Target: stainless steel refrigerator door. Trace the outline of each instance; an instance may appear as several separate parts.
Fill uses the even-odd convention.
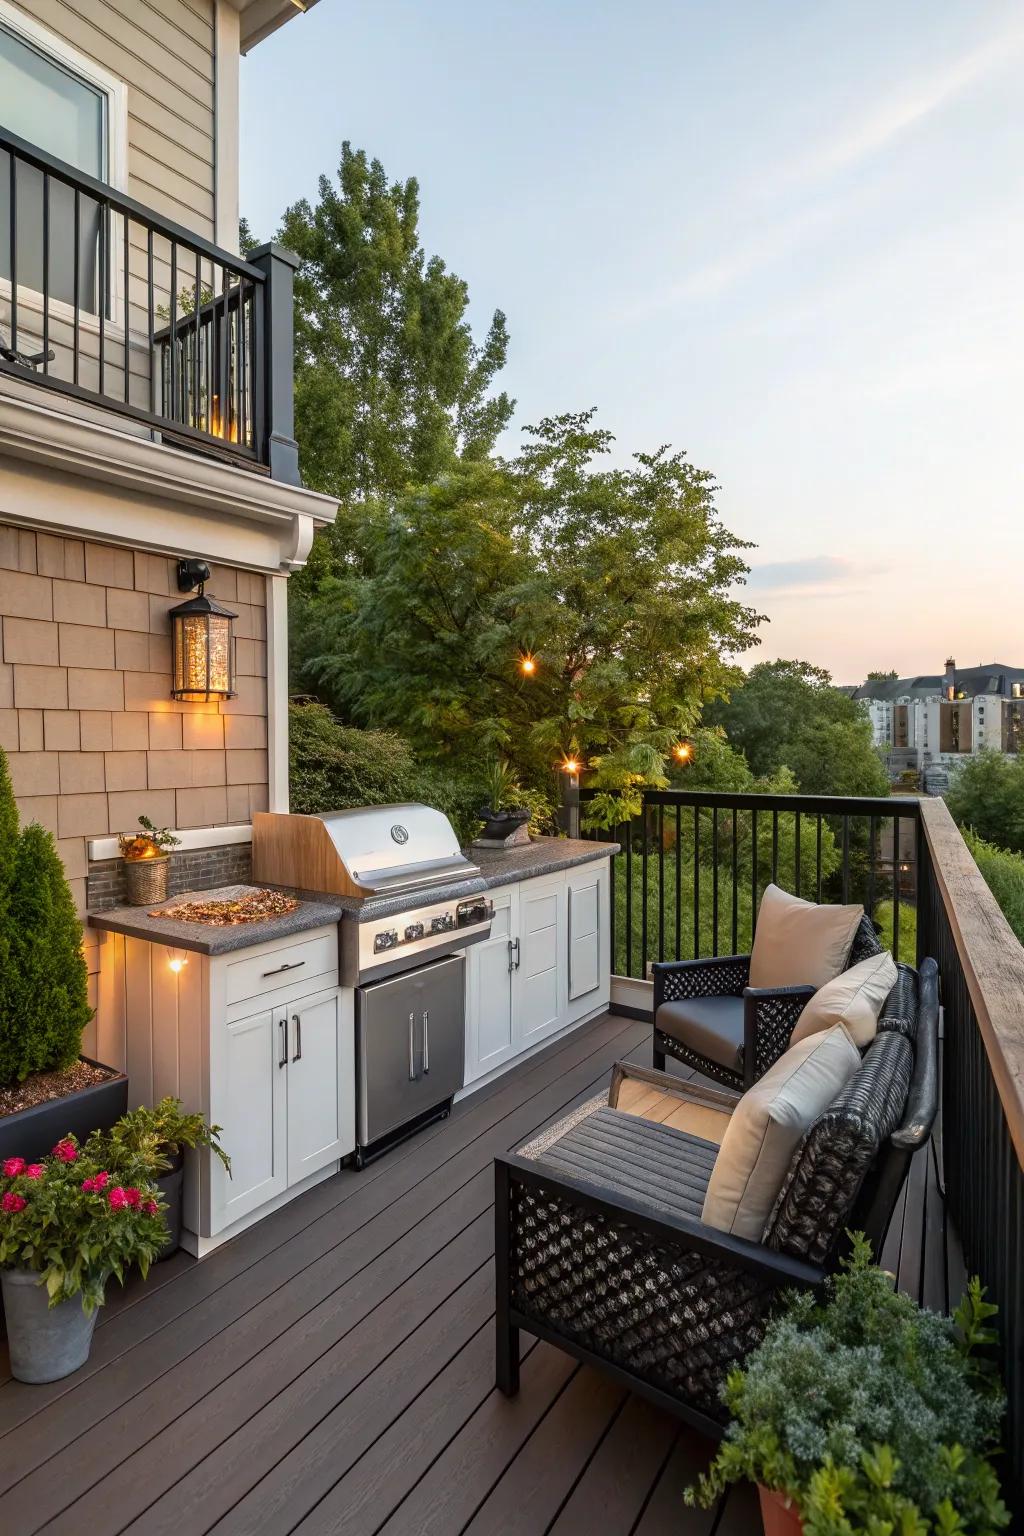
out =
[[[359,1070],[359,1145],[366,1146],[451,1097],[462,1085],[464,1065],[465,1012],[463,956],[453,956],[401,975],[357,989],[357,1043]]]

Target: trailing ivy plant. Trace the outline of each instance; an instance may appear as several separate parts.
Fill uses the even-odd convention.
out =
[[[1005,1400],[989,1365],[977,1351],[995,1338],[987,1322],[996,1312],[975,1278],[952,1319],[924,1309],[894,1288],[893,1277],[872,1264],[870,1246],[861,1234],[852,1235],[852,1253],[828,1286],[824,1304],[810,1292],[792,1293],[742,1368],[731,1371],[722,1393],[733,1417],[717,1455],[697,1488],[687,1489],[686,1500],[709,1505],[732,1483],[745,1478],[790,1496],[801,1515],[806,1536],[995,1536],[1010,1520],[990,1458],[997,1448]]]

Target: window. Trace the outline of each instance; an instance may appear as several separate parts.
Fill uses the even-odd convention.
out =
[[[0,97],[3,126],[9,132],[97,180],[122,186],[126,114],[124,87],[22,13],[0,0]],[[44,270],[43,233],[43,174],[34,167],[19,162],[17,173],[17,287],[42,293]],[[52,301],[74,304],[74,191],[55,179],[50,182],[49,295]],[[98,312],[98,256],[100,208],[84,194],[79,206],[79,303],[85,312]],[[11,280],[10,244],[11,190],[10,159],[0,151],[0,279]]]

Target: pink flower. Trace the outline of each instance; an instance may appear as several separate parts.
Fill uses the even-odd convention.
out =
[[[129,1187],[124,1190],[125,1198],[127,1205],[138,1210],[141,1202],[141,1195],[139,1189],[135,1187]]]
[[[22,1173],[26,1166],[25,1161],[22,1157],[17,1156],[4,1159],[2,1166],[2,1172],[5,1177],[15,1177]]]
[[[94,1176],[93,1185],[96,1190],[103,1190],[109,1182],[110,1177],[109,1173],[105,1171],[101,1171]]]
[[[30,1179],[37,1180],[43,1178],[45,1173],[44,1165],[38,1163],[34,1163],[27,1166],[24,1171],[25,1176]]]
[[[159,1206],[155,1200],[149,1199],[144,1203],[143,1208],[146,1214],[153,1215],[158,1214]]]
[[[116,1186],[109,1190],[107,1196],[110,1207],[114,1209],[121,1209],[126,1207],[129,1203],[126,1190],[120,1186]]]
[[[5,1213],[14,1214],[19,1212],[24,1209],[27,1203],[26,1199],[21,1195],[11,1192],[5,1193],[0,1201],[0,1206]]]
[[[52,1154],[61,1161],[68,1163],[77,1160],[78,1150],[73,1140],[65,1137],[54,1146]]]

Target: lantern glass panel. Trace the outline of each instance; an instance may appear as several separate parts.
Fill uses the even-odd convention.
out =
[[[174,694],[185,700],[206,701],[213,697],[227,697],[233,693],[231,620],[226,616],[202,614],[186,614],[174,618]]]

